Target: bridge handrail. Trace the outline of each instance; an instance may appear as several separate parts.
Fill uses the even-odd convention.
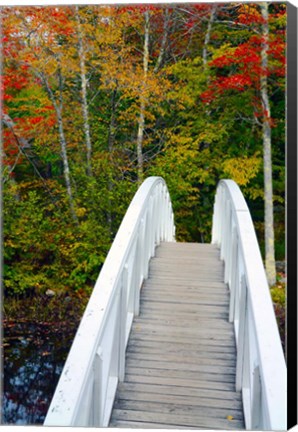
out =
[[[220,245],[221,251],[221,257],[225,263],[225,281],[228,285],[230,290],[230,321],[234,323],[237,346],[236,390],[242,391],[245,421],[247,429],[287,430],[286,411],[286,367],[272,302],[258,243],[250,213],[244,198],[237,184],[231,180],[221,180],[217,188],[213,214],[212,243]]]
[[[143,183],[133,198],[119,229],[98,278],[78,329],[47,414],[44,425],[49,426],[91,426],[104,427],[108,425],[118,382],[124,380],[125,350],[133,318],[139,311],[139,294],[142,283],[148,274],[148,263],[160,241],[174,241],[175,229],[171,203],[167,187],[163,179],[159,177],[149,177]]]

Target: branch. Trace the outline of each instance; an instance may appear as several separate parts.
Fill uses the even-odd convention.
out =
[[[17,147],[18,147],[19,151],[19,153],[23,155],[29,162],[33,167],[34,170],[37,175],[41,180],[45,188],[48,192],[50,196],[51,200],[54,205],[56,205],[55,199],[52,194],[51,190],[50,190],[41,174],[35,165],[31,160],[24,150],[24,148],[21,144],[19,138],[15,132],[13,127],[12,122],[5,123],[5,125],[8,126],[12,133],[15,139]],[[3,122],[5,122],[4,118],[5,114],[3,116]]]
[[[250,31],[252,31],[260,35],[261,33],[261,32],[252,27],[249,26],[245,24],[232,21],[226,20],[215,20],[214,22],[218,24],[225,24],[235,26],[239,26],[244,28]]]

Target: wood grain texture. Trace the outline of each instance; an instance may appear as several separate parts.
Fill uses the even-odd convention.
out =
[[[242,401],[240,393],[235,391],[236,349],[233,325],[228,322],[229,304],[229,292],[224,280],[224,268],[219,256],[219,250],[213,245],[189,243],[162,243],[156,250],[156,256],[150,261],[149,275],[142,288],[140,300],[140,315],[134,319],[126,354],[125,379],[123,383],[119,383],[109,427],[167,429],[183,428],[200,429],[223,429],[227,430],[244,429]]]

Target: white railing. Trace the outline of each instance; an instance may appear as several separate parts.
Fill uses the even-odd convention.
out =
[[[44,426],[91,426],[104,427],[108,425],[118,382],[124,380],[125,352],[133,317],[139,313],[139,294],[143,280],[147,277],[149,260],[154,255],[155,247],[162,241],[174,241],[175,230],[171,202],[165,182],[161,177],[149,177],[140,187],[130,205],[119,229],[99,276],[80,324],[59,381],[45,420]]]
[[[234,323],[237,346],[236,389],[242,392],[245,423],[247,429],[280,430],[287,430],[286,409],[286,366],[270,293],[252,220],[245,200],[237,184],[231,180],[221,180],[217,189],[214,207],[212,235],[212,243],[220,245],[221,251],[221,257],[225,263],[225,281],[230,289],[230,308],[229,315],[230,321]]]

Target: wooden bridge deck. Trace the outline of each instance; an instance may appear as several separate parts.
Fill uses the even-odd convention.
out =
[[[145,428],[216,429],[244,429],[244,424],[241,394],[235,390],[236,350],[233,324],[228,322],[229,292],[223,281],[223,264],[219,258],[219,251],[214,245],[183,243],[162,243],[156,250],[156,256],[151,260],[148,278],[145,282],[141,292],[140,315],[134,319],[126,354],[125,380],[118,387],[109,427]]]

